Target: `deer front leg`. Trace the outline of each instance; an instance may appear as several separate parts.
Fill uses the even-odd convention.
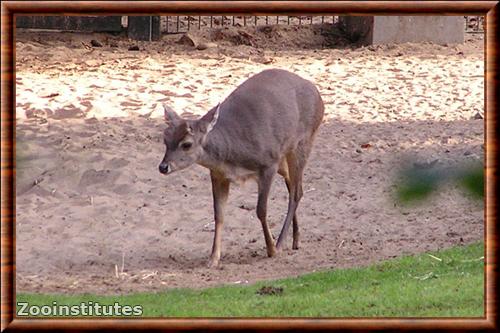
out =
[[[224,219],[224,211],[225,205],[227,201],[229,190],[229,181],[220,175],[211,171],[210,175],[211,175],[214,208],[215,230],[212,252],[208,263],[208,267],[215,267],[219,264],[221,249],[221,238],[222,230]]]
[[[275,256],[276,252],[276,248],[270,231],[267,222],[267,205],[268,197],[273,178],[277,170],[276,166],[275,168],[269,168],[260,173],[258,183],[258,196],[257,211],[257,215],[262,225],[266,243],[267,253],[268,256],[271,257]]]

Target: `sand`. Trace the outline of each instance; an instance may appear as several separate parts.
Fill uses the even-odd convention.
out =
[[[484,48],[479,34],[462,45],[407,44],[357,48],[321,49],[327,42],[308,28],[297,31],[277,30],[278,35],[246,29],[254,45],[245,45],[232,38],[203,34],[195,37],[218,46],[200,50],[176,42],[180,36],[165,36],[158,43],[132,42],[121,36],[19,32],[16,44],[17,189],[16,202],[16,284],[18,292],[98,293],[110,294],[226,284],[242,284],[329,269],[361,266],[400,256],[479,241],[484,237],[484,205],[462,194],[461,190],[452,184],[423,204],[407,207],[394,202],[394,179],[404,160],[437,161],[440,167],[484,158],[484,121],[474,116],[484,112]],[[276,258],[267,258],[261,226],[255,214],[256,184],[231,187],[224,228],[221,266],[215,270],[206,268],[213,237],[212,200],[208,170],[198,165],[167,177],[158,173],[158,165],[163,156],[162,131],[164,125],[160,103],[166,103],[187,117],[198,117],[220,101],[248,77],[267,68],[284,68],[316,82],[325,102],[325,120],[321,126],[304,177],[304,193],[298,212],[302,238],[300,250],[291,250],[291,234],[286,247]],[[276,238],[286,213],[287,193],[283,180],[277,176],[272,188],[267,215]],[[289,37],[302,33],[319,39],[303,49]],[[91,38],[100,40],[105,47],[89,48]],[[127,50],[133,44],[139,45],[139,51]]]

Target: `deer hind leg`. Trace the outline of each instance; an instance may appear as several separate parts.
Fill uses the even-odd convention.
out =
[[[296,195],[297,183],[296,185],[297,171],[297,159],[294,150],[286,155],[286,163],[288,167],[288,172],[283,175],[286,183],[289,194],[288,211],[281,231],[276,244],[277,249],[280,249],[283,245],[285,241],[289,227],[293,220],[297,220],[295,216],[295,212],[297,207]]]
[[[290,177],[288,169],[288,164],[285,157],[281,163],[278,172],[283,178],[285,180],[286,188],[287,188],[289,197],[293,197],[295,195],[294,193],[290,193],[291,187]],[[299,225],[297,219],[297,213],[293,214],[293,244],[292,248],[296,251],[299,247],[298,243],[299,237]]]
[[[224,210],[227,200],[229,192],[229,186],[230,184],[228,180],[213,172],[210,173],[211,176],[213,197],[214,210],[215,226],[215,231],[212,252],[208,263],[208,267],[216,267],[219,263],[221,251],[221,239],[222,229],[224,221]]]
[[[259,176],[258,183],[258,200],[256,212],[258,217],[261,222],[263,229],[266,245],[267,251],[267,255],[271,257],[275,256],[276,250],[273,238],[268,226],[267,221],[267,203],[270,190],[274,175],[276,174],[276,167],[272,167],[262,171]]]
[[[306,162],[308,153],[310,149],[304,145],[299,145],[296,150],[289,153],[286,157],[288,169],[288,172],[282,174],[285,180],[289,194],[289,201],[287,215],[278,239],[276,247],[280,249],[284,243],[291,223],[293,220],[293,238],[292,249],[299,249],[299,233],[298,220],[296,214],[297,207],[303,194],[302,183],[303,170]]]
[[[292,249],[297,250],[299,249],[299,223],[297,219],[297,213],[296,213],[294,214],[293,215],[293,240]],[[285,160],[283,171],[281,169],[277,172],[281,175],[282,175],[285,180],[286,188],[287,188],[289,197],[294,197],[295,193],[290,193],[291,186],[290,177],[288,173],[288,165]],[[300,187],[300,190],[302,190],[302,187]],[[280,243],[280,247],[281,245],[283,243]]]

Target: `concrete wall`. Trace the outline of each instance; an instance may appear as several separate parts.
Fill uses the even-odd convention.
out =
[[[354,44],[362,45],[414,42],[432,42],[437,44],[454,43],[463,43],[465,34],[465,21],[463,16],[357,16],[340,16],[340,21],[343,25],[347,34]]]
[[[415,42],[432,42],[437,44],[454,43],[464,43],[465,21],[463,16],[374,16],[372,44]]]

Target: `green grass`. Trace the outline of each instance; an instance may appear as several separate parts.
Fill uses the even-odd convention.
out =
[[[308,274],[301,277],[262,282],[246,286],[225,286],[198,290],[184,289],[176,289],[158,293],[142,293],[116,296],[80,295],[61,295],[17,294],[17,301],[23,301],[38,305],[51,304],[55,301],[59,304],[73,305],[88,301],[110,304],[115,303],[143,306],[143,316],[208,317],[250,316],[255,317],[293,316],[332,317],[371,317],[375,316],[394,317],[450,317],[455,316],[478,317],[484,316],[484,243],[480,242],[469,246],[457,247],[437,252],[387,261],[366,268],[342,269]],[[261,295],[256,292],[263,286],[283,287],[282,295]]]

